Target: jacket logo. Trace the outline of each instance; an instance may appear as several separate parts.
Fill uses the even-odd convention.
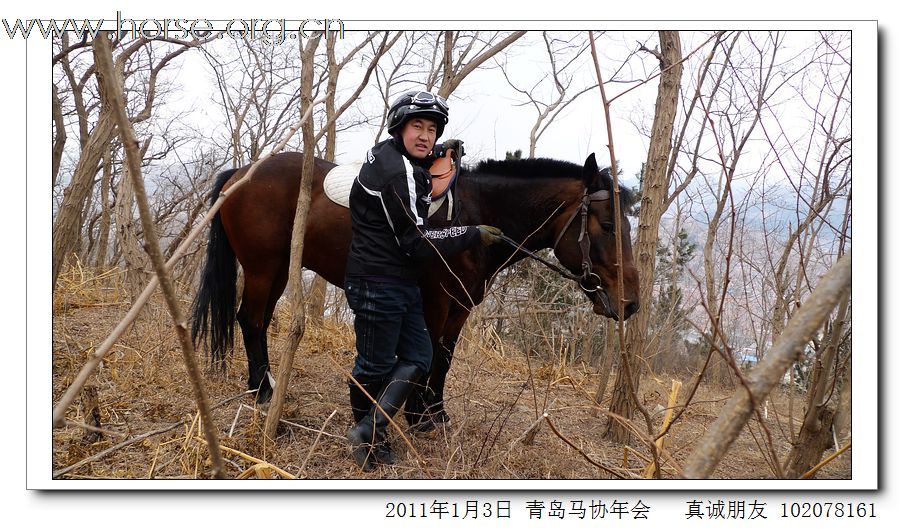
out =
[[[372,151],[372,149],[368,149],[366,157],[367,159],[367,163],[371,164],[375,161],[375,157]]]

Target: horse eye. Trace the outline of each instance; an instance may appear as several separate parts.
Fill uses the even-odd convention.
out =
[[[614,223],[608,222],[603,222],[602,224],[601,222],[601,227],[604,232],[610,233],[614,233]]]

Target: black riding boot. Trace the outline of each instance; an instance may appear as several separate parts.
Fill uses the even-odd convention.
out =
[[[348,431],[347,438],[352,446],[352,454],[358,466],[365,471],[372,471],[375,463],[390,465],[396,463],[396,457],[389,446],[386,437],[386,431],[390,421],[404,404],[422,372],[418,367],[400,360],[386,379],[386,383],[377,402],[382,410],[373,405],[369,411],[359,422]]]
[[[367,379],[359,375],[356,379],[360,385],[368,393],[366,394],[351,380],[347,381],[349,390],[350,403],[355,423],[360,422],[372,407],[374,402],[378,398],[383,385],[384,379]]]

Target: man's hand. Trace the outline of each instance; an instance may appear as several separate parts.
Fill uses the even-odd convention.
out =
[[[503,237],[503,232],[497,227],[486,225],[479,225],[478,227],[482,245],[486,247],[499,242],[503,242],[502,235]]]

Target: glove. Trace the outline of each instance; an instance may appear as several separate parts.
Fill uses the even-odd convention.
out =
[[[478,228],[482,245],[486,247],[498,242],[502,242],[503,233],[499,228],[487,225],[479,225]]]
[[[458,156],[464,156],[465,154],[463,145],[463,141],[456,139],[449,139],[444,141],[442,145],[442,151],[444,154],[447,149],[452,149],[456,152]]]

